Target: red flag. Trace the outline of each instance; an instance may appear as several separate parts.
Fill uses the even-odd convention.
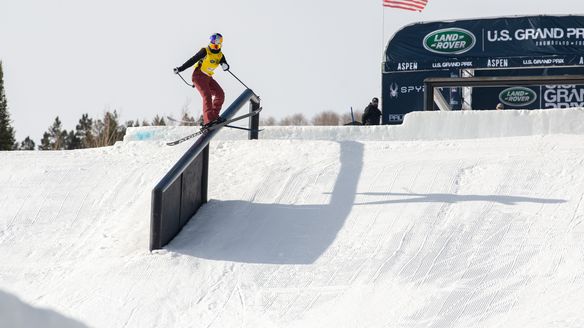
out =
[[[429,0],[383,0],[383,6],[386,7],[396,8],[401,9],[421,12],[425,7],[428,1]]]

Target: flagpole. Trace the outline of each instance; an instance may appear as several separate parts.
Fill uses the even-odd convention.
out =
[[[382,106],[383,104],[383,75],[385,68],[384,46],[384,40],[385,24],[384,20],[385,16],[385,7],[383,1],[382,4],[382,18],[381,49],[381,54],[382,52],[381,61],[381,73],[382,79],[381,77],[380,93],[379,97],[382,101]],[[383,123],[383,118],[381,120]],[[383,106],[382,109],[383,111]]]
[[[384,17],[385,7],[382,1],[382,27],[381,40],[381,44],[382,60],[382,64],[384,59],[383,56],[383,55],[384,49],[383,51],[384,45],[384,33],[385,29],[384,24]]]

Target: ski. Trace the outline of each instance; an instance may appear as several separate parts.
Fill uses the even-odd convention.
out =
[[[223,122],[215,124],[211,126],[202,128],[196,132],[176,140],[171,142],[166,143],[169,146],[173,146],[181,143],[188,140],[212,130],[222,127],[236,121],[249,117],[257,115],[262,109],[262,106],[256,110],[227,120]]]
[[[256,132],[260,132],[264,130],[262,129],[253,129],[242,127],[230,125],[225,125],[225,127],[234,129],[238,129],[247,131]]]
[[[169,146],[173,146],[176,145],[193,138],[204,133],[209,130],[206,128],[204,128],[194,133],[181,138],[171,142],[165,143]]]
[[[176,119],[170,116],[167,116],[167,118],[168,120],[176,123],[183,124],[188,126],[192,126],[201,125],[196,121],[186,121],[178,119]]]

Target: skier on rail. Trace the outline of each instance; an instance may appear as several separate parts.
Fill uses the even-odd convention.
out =
[[[221,49],[222,47],[223,37],[220,33],[216,33],[210,36],[210,42],[208,46],[203,48],[181,66],[173,69],[174,73],[177,74],[194,65],[194,70],[192,76],[192,80],[194,85],[201,95],[203,102],[203,127],[207,127],[225,121],[219,114],[224,101],[224,92],[220,85],[213,79],[214,70],[220,65],[224,71],[229,70],[229,66]]]

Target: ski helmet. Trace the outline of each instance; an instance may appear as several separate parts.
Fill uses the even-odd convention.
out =
[[[223,36],[219,33],[216,33],[212,35],[211,34],[209,47],[212,49],[217,50],[221,49],[222,44],[223,40]]]

